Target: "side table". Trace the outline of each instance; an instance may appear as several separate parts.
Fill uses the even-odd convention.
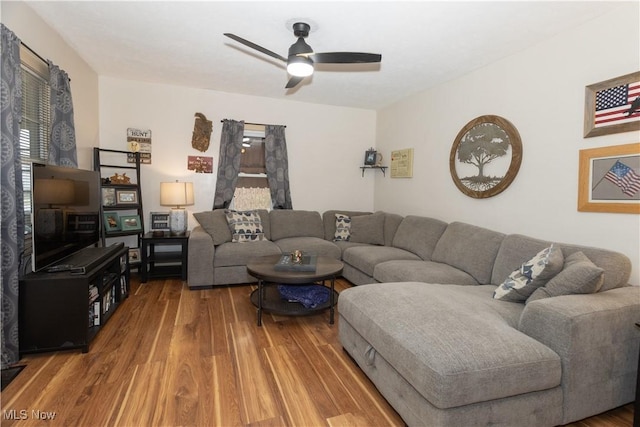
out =
[[[183,281],[187,281],[188,261],[188,242],[189,234],[188,230],[185,235],[179,236],[174,236],[167,232],[160,236],[154,236],[153,232],[149,232],[144,235],[141,240],[141,262],[140,271],[142,283],[146,283],[149,278],[158,277],[170,277],[179,276]],[[167,251],[163,250],[157,251],[157,247],[167,247],[170,246],[175,247]]]

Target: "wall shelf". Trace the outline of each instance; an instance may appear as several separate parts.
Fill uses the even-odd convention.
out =
[[[384,176],[386,176],[386,172],[387,166],[361,166],[360,168],[362,171],[362,177],[364,177],[365,170],[372,169],[376,169],[381,170]]]

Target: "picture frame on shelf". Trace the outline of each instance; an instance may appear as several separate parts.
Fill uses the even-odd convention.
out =
[[[628,144],[580,150],[579,155],[579,166],[578,211],[587,212],[599,212],[640,214],[640,143]]]
[[[114,206],[117,204],[116,199],[116,192],[115,188],[102,188],[102,205],[106,207]]]
[[[364,163],[365,166],[374,166],[376,165],[377,155],[377,151],[372,148],[365,152]]]
[[[140,248],[129,248],[128,254],[129,258],[129,264],[138,263],[141,261],[141,257]]]
[[[632,73],[589,85],[585,87],[584,136],[585,138],[640,130],[640,71]]]
[[[107,233],[121,231],[120,220],[119,216],[117,212],[104,212],[103,215],[104,228]]]
[[[122,231],[142,231],[141,221],[139,215],[122,215],[120,218],[120,226]]]
[[[159,230],[168,231],[170,228],[170,212],[166,211],[161,212],[150,212],[151,218],[151,230]]]
[[[117,204],[122,204],[124,205],[129,204],[133,205],[138,204],[137,190],[116,190],[116,196]]]

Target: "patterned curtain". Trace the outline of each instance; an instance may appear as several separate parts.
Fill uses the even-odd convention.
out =
[[[219,160],[215,195],[213,209],[228,208],[232,200],[236,186],[240,168],[242,143],[244,131],[244,121],[225,120],[223,122],[220,146]]]
[[[20,152],[20,124],[22,108],[22,81],[20,55],[20,40],[5,25],[0,24],[1,38],[0,64],[1,92],[1,155],[0,175],[1,193],[1,231],[0,242],[2,257],[2,267],[0,293],[2,304],[1,365],[3,369],[19,361],[18,320],[18,298],[20,262],[24,246],[24,217],[23,194]]]
[[[267,173],[274,209],[293,209],[292,204],[288,172],[288,160],[285,136],[285,126],[277,125],[265,125],[265,158]]]
[[[50,61],[48,61],[49,73],[50,75],[49,82],[51,89],[51,135],[49,149],[48,162],[53,165],[76,168],[78,167],[77,159],[73,105],[69,78],[66,72],[62,70]]]

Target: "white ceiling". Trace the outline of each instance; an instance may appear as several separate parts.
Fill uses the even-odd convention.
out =
[[[99,75],[135,80],[306,102],[372,109],[379,109],[403,98],[460,76],[494,61],[518,52],[620,6],[619,2],[571,1],[567,2],[547,1],[528,2],[520,1],[439,1],[348,2],[304,1],[286,2],[208,1],[108,1],[27,1],[31,8],[60,34]],[[288,79],[284,64],[223,36],[224,32],[230,32],[286,57],[289,46],[296,41],[290,26],[297,21],[308,22],[312,26],[307,42],[317,52],[344,51],[382,53],[382,64],[337,65],[317,64],[315,74],[292,90],[283,89]]]

